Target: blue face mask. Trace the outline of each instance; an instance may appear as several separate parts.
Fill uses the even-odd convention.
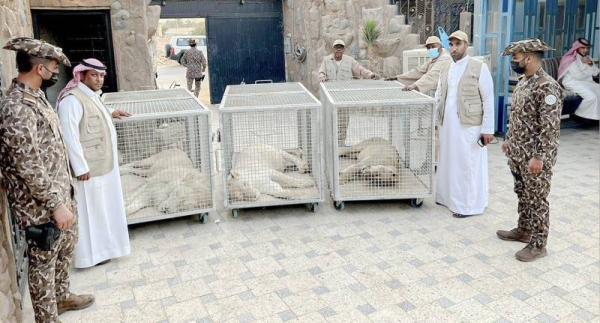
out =
[[[436,48],[430,48],[432,49],[428,49],[428,51],[427,51],[430,58],[435,59],[439,56],[439,50]]]

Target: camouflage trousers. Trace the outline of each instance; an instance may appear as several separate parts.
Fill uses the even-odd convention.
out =
[[[78,235],[76,222],[70,229],[61,231],[60,238],[55,243],[53,247],[50,251],[43,251],[37,247],[30,240],[28,250],[29,266],[28,275],[29,287],[36,323],[55,323],[60,322],[58,318],[57,303],[64,300],[69,297],[69,268],[71,264]]]
[[[547,199],[550,192],[552,171],[551,169],[545,169],[540,173],[536,175],[529,173],[526,166],[518,167],[517,172],[511,170],[514,180],[514,190],[518,198],[518,212],[519,216],[518,223],[518,227],[532,232],[532,236],[528,246],[531,248],[541,248],[546,246],[549,232],[549,203]]]
[[[197,98],[199,95],[201,87],[201,80],[197,80],[193,78],[187,78],[187,87],[190,92],[192,92],[192,85],[194,85],[194,87],[193,92],[195,97]]]

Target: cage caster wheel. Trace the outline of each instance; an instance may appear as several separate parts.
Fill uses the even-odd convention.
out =
[[[237,218],[238,216],[238,209],[234,209],[233,208],[232,213],[233,218]]]
[[[311,212],[316,213],[318,212],[318,203],[313,203],[309,205],[309,208]]]
[[[423,204],[424,203],[423,199],[417,198],[410,200],[410,203],[413,208],[420,208]]]
[[[341,211],[344,209],[345,205],[346,204],[342,201],[335,201],[334,204],[336,210]]]
[[[203,224],[207,222],[208,217],[208,213],[203,213],[199,215],[199,222]]]

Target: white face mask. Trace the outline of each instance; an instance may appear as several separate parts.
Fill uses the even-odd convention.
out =
[[[439,52],[438,48],[432,48],[427,51],[430,58],[435,59],[439,56]]]

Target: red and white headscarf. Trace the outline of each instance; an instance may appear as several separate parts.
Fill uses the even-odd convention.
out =
[[[81,81],[84,76],[85,72],[89,70],[95,70],[101,73],[106,74],[106,66],[98,60],[93,58],[89,58],[87,59],[83,59],[81,63],[74,67],[73,72],[73,79],[70,81],[68,83],[63,90],[61,90],[58,96],[56,104],[57,107],[66,94],[68,92],[77,86]]]
[[[579,38],[578,40],[574,42],[571,49],[562,57],[559,65],[557,81],[561,79],[565,74],[569,66],[576,61],[577,53],[578,55],[577,49],[585,47],[590,47],[590,42],[583,38]]]

